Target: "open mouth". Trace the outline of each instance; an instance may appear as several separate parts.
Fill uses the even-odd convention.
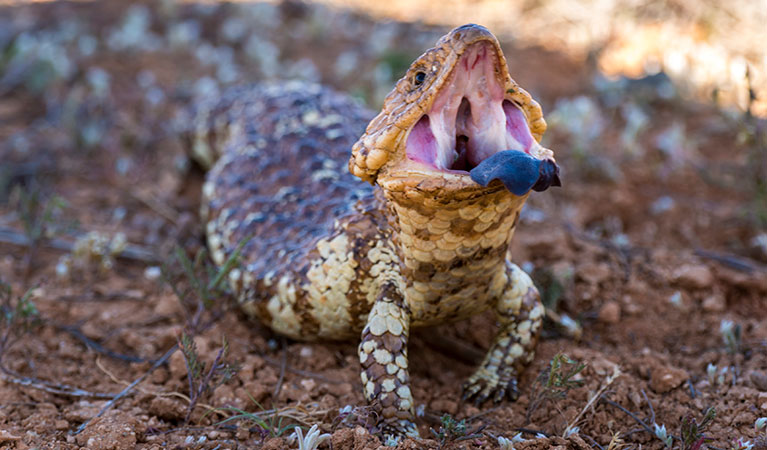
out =
[[[442,171],[465,173],[469,172],[491,156],[501,151],[516,150],[529,154],[535,142],[523,112],[516,104],[505,98],[504,87],[498,79],[496,69],[499,59],[493,46],[485,41],[473,45],[465,51],[449,78],[445,82],[428,112],[419,119],[412,129],[406,142],[406,152],[409,159],[425,164]]]

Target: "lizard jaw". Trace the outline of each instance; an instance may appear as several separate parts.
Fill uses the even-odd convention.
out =
[[[406,141],[406,152],[408,159],[423,164],[439,171],[458,174],[465,174],[489,157],[502,150],[519,150],[528,153],[537,143],[531,134],[525,114],[517,104],[506,97],[504,86],[497,76],[500,61],[495,49],[490,43],[481,41],[474,44],[465,51],[428,110],[412,127]]]
[[[506,162],[523,162],[527,169],[542,165],[542,160],[553,159],[553,152],[538,144],[547,127],[539,104],[510,77],[501,47],[490,31],[480,25],[468,24],[456,28],[439,40],[436,45],[417,58],[385,99],[381,112],[371,121],[363,134],[353,146],[348,168],[355,176],[384,188],[397,190],[409,187],[434,190],[436,194],[452,199],[459,190],[473,196],[493,191],[504,186],[491,180],[513,177],[516,186],[516,168],[498,164],[498,154],[504,152]],[[481,169],[481,179],[489,179],[491,183],[486,186],[473,180],[469,173]],[[525,155],[530,159],[519,158],[510,153]],[[486,170],[499,166],[500,170]]]

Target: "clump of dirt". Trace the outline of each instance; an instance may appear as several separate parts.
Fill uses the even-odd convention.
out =
[[[0,446],[11,448],[296,448],[292,428],[317,426],[330,435],[318,448],[377,449],[383,444],[373,435],[375,418],[364,407],[355,342],[311,344],[289,341],[245,319],[218,286],[197,287],[187,274],[210,281],[198,215],[202,172],[189,162],[174,131],[177,112],[201,96],[214,95],[228,85],[257,80],[299,78],[322,82],[355,95],[375,108],[410,61],[446,31],[411,23],[383,22],[345,11],[295,2],[271,4],[80,3],[2,5],[0,17],[0,279],[9,286],[0,293]],[[534,276],[551,313],[535,359],[521,378],[519,400],[478,406],[460,401],[460,388],[492,340],[494,324],[490,314],[412,334],[410,353],[412,390],[418,406],[421,440],[402,441],[396,448],[501,448],[505,440],[516,449],[609,447],[610,443],[663,448],[663,429],[675,448],[687,448],[704,437],[711,447],[731,448],[747,442],[767,448],[765,433],[753,424],[767,413],[767,260],[762,158],[767,154],[763,122],[686,99],[663,74],[637,80],[603,78],[595,67],[562,53],[504,43],[513,76],[542,102],[551,126],[544,145],[555,150],[565,187],[531,196],[512,245],[513,259]],[[121,244],[116,258],[108,245],[82,260],[70,251],[88,234]],[[682,441],[693,420],[701,424],[709,407],[717,412],[703,432]]]

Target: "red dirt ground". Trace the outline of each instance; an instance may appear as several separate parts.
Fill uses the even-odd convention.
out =
[[[210,366],[226,338],[230,348],[225,359],[240,366],[233,377],[202,397],[185,424],[190,394],[184,357],[178,350],[155,369],[152,363],[175,347],[194,310],[156,275],[163,262],[177,272],[176,245],[192,256],[204,247],[198,212],[202,172],[188,162],[173,130],[174,114],[206,88],[262,79],[309,78],[351,93],[375,107],[412,58],[431,45],[446,30],[412,23],[382,22],[354,13],[288,1],[279,5],[146,3],[143,10],[118,1],[0,6],[0,277],[14,292],[0,324],[0,448],[112,449],[149,448],[297,448],[285,426],[295,424],[333,434],[319,449],[380,449],[365,420],[364,407],[349,415],[338,410],[363,405],[355,342],[310,344],[288,341],[243,318],[224,295],[203,313],[195,340],[200,360]],[[561,53],[503,42],[515,79],[541,101],[551,125],[544,144],[555,151],[563,172],[564,187],[531,196],[513,244],[514,260],[535,276],[554,317],[565,316],[580,324],[575,333],[550,320],[533,363],[521,378],[519,400],[478,407],[460,401],[460,386],[491,341],[494,323],[489,315],[414,333],[410,350],[413,395],[424,411],[419,423],[423,440],[406,440],[396,448],[497,449],[499,436],[524,438],[515,448],[607,448],[617,434],[627,448],[664,448],[660,440],[644,426],[665,425],[677,449],[685,416],[701,420],[706,407],[715,407],[716,417],[705,431],[710,448],[736,448],[738,439],[767,449],[767,435],[753,426],[757,418],[767,416],[767,250],[765,186],[767,149],[763,121],[683,98],[664,77],[611,81],[600,78],[592,59],[583,61]],[[586,365],[573,389],[532,409],[538,378],[558,352]],[[67,251],[76,238],[94,230],[110,237],[122,232],[134,252],[113,259]],[[469,439],[441,439],[428,430],[439,431],[442,414],[467,422]],[[22,312],[7,310],[29,289],[37,320],[25,329]],[[737,345],[726,346],[720,329],[724,320],[741,330]],[[147,377],[100,415],[110,398],[146,373]],[[42,227],[42,238],[30,246],[25,226]],[[24,211],[43,212],[59,198],[65,205],[30,218]],[[141,27],[142,11],[149,12],[149,26]],[[563,438],[568,425],[579,429]]]

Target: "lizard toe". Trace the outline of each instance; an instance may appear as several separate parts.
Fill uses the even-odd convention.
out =
[[[483,388],[483,384],[477,380],[472,377],[463,384],[462,387],[463,394],[462,395],[462,400],[465,401],[470,399],[479,393]]]
[[[419,438],[420,436],[416,424],[412,421],[403,419],[392,422],[388,422],[382,425],[380,431],[380,435],[385,446],[395,446],[404,439],[408,437]]]
[[[517,381],[516,376],[513,371],[508,370],[501,374],[484,370],[481,368],[465,382],[463,386],[463,400],[473,399],[476,405],[480,405],[492,397],[494,402],[498,403],[507,397],[511,400],[516,400],[518,396]]]

